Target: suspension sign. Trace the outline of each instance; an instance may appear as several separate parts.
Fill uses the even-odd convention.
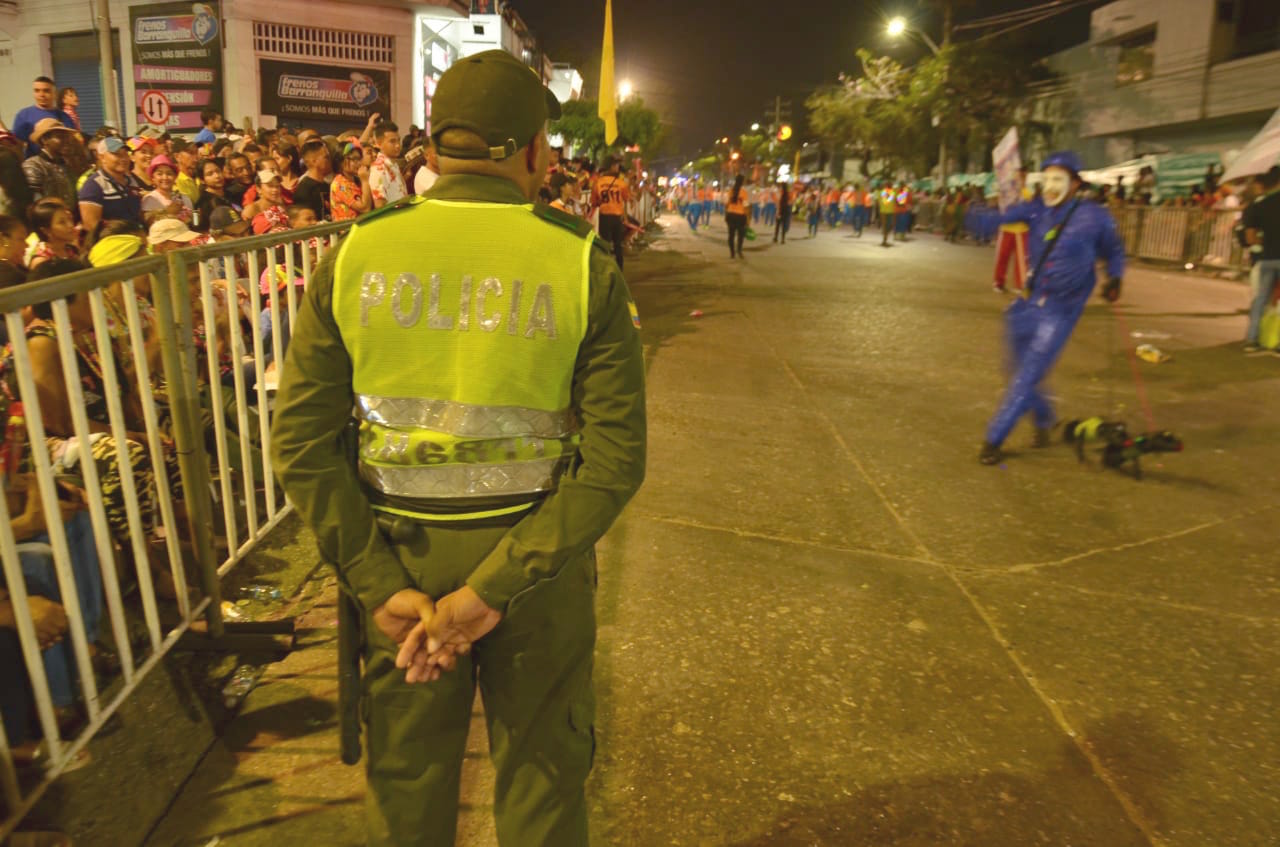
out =
[[[148,123],[159,126],[166,125],[170,117],[171,109],[169,101],[161,91],[155,90],[147,90],[142,97],[140,107],[143,116]]]

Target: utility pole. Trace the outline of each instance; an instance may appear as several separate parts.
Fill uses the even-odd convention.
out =
[[[939,165],[939,175],[940,187],[945,190],[947,186],[948,171],[946,130],[945,122],[940,122]],[[943,17],[942,50],[945,52],[951,43],[953,20],[953,0],[943,0]],[[949,66],[944,66],[944,73],[943,82],[945,95],[949,72]]]
[[[98,37],[98,44],[100,59],[100,71],[104,109],[104,122],[123,132],[124,126],[121,120],[120,105],[117,99],[114,71],[114,59],[109,10],[109,0],[95,0],[95,7],[94,19]]]

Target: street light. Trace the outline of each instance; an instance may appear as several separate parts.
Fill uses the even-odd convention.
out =
[[[909,26],[905,18],[896,16],[887,22],[886,33],[892,38],[896,38],[904,34],[909,33],[919,38],[931,51],[936,58],[942,51],[927,33]],[[947,149],[945,129],[940,132],[939,153],[939,180],[945,189],[947,178]],[[948,45],[950,41],[950,15],[944,23],[943,42]],[[948,69],[944,64],[943,71],[943,80],[945,85]]]
[[[938,45],[924,32],[909,26],[905,18],[897,16],[888,21],[886,28],[887,35],[891,38],[896,38],[908,33],[921,39],[936,57],[941,51]]]
[[[632,82],[628,79],[623,79],[619,86],[618,93],[620,99],[625,100],[631,97],[633,93],[633,87]]]
[[[754,132],[759,131],[761,125],[757,122],[751,125],[751,130]]]

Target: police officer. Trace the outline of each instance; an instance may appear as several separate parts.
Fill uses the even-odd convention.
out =
[[[1001,446],[1019,419],[1031,411],[1036,428],[1034,447],[1048,447],[1056,415],[1040,387],[1068,341],[1096,284],[1096,262],[1106,260],[1109,279],[1101,294],[1113,304],[1120,296],[1125,263],[1124,246],[1109,211],[1083,196],[1080,159],[1069,150],[1052,154],[1043,162],[1044,182],[1041,197],[1010,207],[1001,218],[1001,224],[1020,222],[1028,225],[1031,258],[1035,271],[1026,286],[1026,297],[1016,300],[1006,313],[1006,328],[1013,373],[1002,403],[990,423],[978,459],[985,465],[997,464],[1003,457]]]
[[[273,427],[272,457],[283,485],[363,611],[369,839],[378,845],[452,845],[455,835],[460,773],[476,682],[483,698],[496,773],[495,816],[501,845],[586,845],[584,785],[593,757],[594,546],[643,480],[646,440],[642,358],[634,307],[617,265],[583,220],[532,204],[551,158],[545,124],[560,114],[559,104],[534,73],[504,51],[489,51],[458,61],[440,80],[433,102],[433,137],[442,176],[423,197],[409,197],[363,218],[317,269],[300,311],[283,372]],[[344,438],[353,410],[360,432],[353,452]]]

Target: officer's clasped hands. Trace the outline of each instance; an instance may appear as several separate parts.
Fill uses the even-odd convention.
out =
[[[443,672],[454,670],[457,657],[469,653],[472,644],[494,629],[503,617],[501,613],[487,606],[469,586],[464,587],[442,598],[433,606],[419,605],[423,613],[417,623],[409,628],[403,638],[396,659],[396,667],[406,670],[406,682],[412,684],[437,680]]]

